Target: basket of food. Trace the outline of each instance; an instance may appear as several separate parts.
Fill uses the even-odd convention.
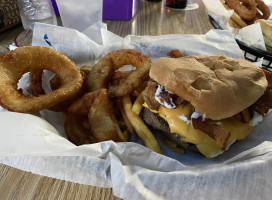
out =
[[[272,1],[252,0],[241,1],[235,0],[225,0],[212,1],[215,3],[212,5],[210,0],[203,0],[208,10],[209,14],[209,18],[211,23],[215,28],[219,29],[223,29],[231,31],[236,39],[238,45],[244,52],[244,57],[248,60],[254,62],[261,62],[264,68],[270,71],[272,70],[272,49],[271,36],[272,23],[269,19],[271,14],[269,6],[271,4],[272,6]]]
[[[87,185],[102,187],[112,187],[115,195],[123,199],[180,199],[181,195],[185,199],[212,199],[217,195],[228,194],[220,199],[247,199],[252,198],[269,199],[272,194],[271,187],[272,177],[267,175],[272,171],[272,138],[270,133],[272,128],[272,113],[267,111],[272,108],[271,73],[243,59],[243,55],[231,33],[223,30],[210,30],[206,35],[193,35],[127,36],[127,38],[118,38],[111,34],[105,34],[106,38],[104,45],[99,45],[82,33],[71,29],[36,22],[33,34],[32,46],[19,47],[0,56],[0,103],[2,107],[0,113],[0,163],[45,176]],[[135,66],[135,70],[124,70],[123,65],[130,65]]]

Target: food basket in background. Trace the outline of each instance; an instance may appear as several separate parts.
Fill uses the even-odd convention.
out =
[[[256,62],[263,58],[263,60],[262,67],[267,70],[270,71],[272,71],[272,51],[266,51],[253,47],[249,46],[242,42],[236,39],[237,44],[239,45],[240,49],[244,51],[244,58],[252,62]],[[214,19],[210,16],[209,17],[210,23],[212,24],[215,29],[222,29]]]

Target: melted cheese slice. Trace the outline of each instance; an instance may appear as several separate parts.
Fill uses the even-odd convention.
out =
[[[181,135],[183,141],[190,143],[195,144],[201,154],[209,158],[215,157],[223,152],[213,139],[209,136],[201,131],[194,128],[191,122],[191,116],[194,111],[194,109],[192,105],[188,103],[188,104],[178,107],[174,109],[169,109],[163,106],[160,106],[159,110],[155,112],[158,113],[160,117],[164,118],[168,123],[170,128],[170,132]],[[228,147],[237,140],[242,140],[252,131],[253,127],[248,123],[244,123],[233,118],[229,118],[220,121],[224,127],[228,130],[231,135],[228,141]],[[148,107],[145,103],[143,106]],[[189,120],[184,120],[184,117],[188,119]],[[219,121],[214,121],[215,123]]]

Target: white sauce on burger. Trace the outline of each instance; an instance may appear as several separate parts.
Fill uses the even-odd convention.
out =
[[[184,114],[177,116],[182,120],[186,122],[187,124],[191,123],[191,119],[190,121]]]
[[[252,126],[256,126],[263,120],[263,116],[256,112],[254,112],[254,114],[251,120],[250,121],[250,125]]]
[[[172,98],[169,98],[170,102],[170,104],[165,101],[162,101],[160,97],[160,95],[162,92],[164,90],[169,93],[172,94],[173,94],[173,93],[165,89],[164,88],[164,87],[160,85],[159,84],[155,93],[155,100],[162,105],[167,108],[172,109],[176,108],[176,106],[173,102]]]
[[[206,118],[205,112],[204,114],[202,114],[196,110],[192,113],[191,118],[192,119],[193,118],[194,119],[198,119],[196,118],[202,117],[202,121],[204,121]]]

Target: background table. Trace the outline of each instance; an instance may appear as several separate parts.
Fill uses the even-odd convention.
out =
[[[150,35],[173,34],[204,34],[212,28],[212,26],[209,21],[207,13],[201,0],[191,0],[191,2],[195,2],[199,4],[199,9],[188,11],[180,11],[174,10],[164,7],[163,2],[150,2],[143,0],[141,0],[141,5],[135,17],[129,21],[103,21],[107,24],[108,30],[123,37],[130,34],[137,35]],[[41,176],[26,172],[4,165],[0,165],[0,189],[1,199],[66,199],[119,199],[114,197],[110,188],[101,188],[92,186],[88,186]],[[6,51],[8,46],[14,42],[15,37],[24,31],[23,27],[20,25],[0,34],[0,53]],[[30,37],[23,42],[27,45],[31,45],[31,37]]]

